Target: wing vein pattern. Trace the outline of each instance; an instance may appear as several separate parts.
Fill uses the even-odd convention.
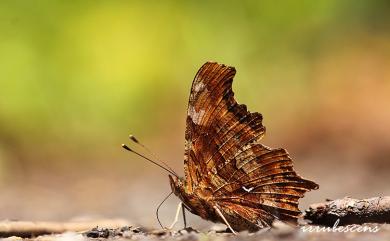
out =
[[[232,83],[236,72],[235,68],[212,62],[208,62],[202,66],[196,75],[192,84],[187,113],[185,139],[185,182],[189,192],[202,188],[212,190],[212,199],[224,212],[240,216],[244,222],[256,223],[259,227],[269,225],[274,219],[296,222],[300,212],[298,208],[298,199],[303,197],[305,192],[318,188],[317,184],[299,176],[293,168],[293,162],[286,150],[280,148],[274,149],[263,145],[259,142],[264,135],[266,130],[262,123],[262,114],[249,112],[246,106],[236,102],[232,88]]]

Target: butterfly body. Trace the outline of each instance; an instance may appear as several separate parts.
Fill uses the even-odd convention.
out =
[[[172,189],[176,196],[178,196],[188,210],[194,214],[199,216],[204,219],[209,220],[215,222],[219,221],[217,216],[213,207],[213,202],[210,201],[211,196],[210,193],[207,193],[207,187],[202,187],[194,189],[193,192],[189,192],[186,188],[184,179],[175,177],[169,176]]]
[[[292,160],[286,150],[279,148],[275,149],[264,146],[259,142],[265,133],[265,128],[262,124],[262,114],[249,112],[246,106],[238,104],[234,98],[232,87],[233,78],[236,72],[235,68],[213,62],[207,62],[198,71],[193,81],[187,110],[184,165],[185,177],[181,178],[169,176],[172,190],[182,201],[185,207],[191,212],[209,221],[227,223],[236,231],[246,230],[255,231],[271,225],[275,219],[296,224],[300,212],[298,208],[298,199],[304,196],[305,192],[319,187],[316,183],[302,178],[294,171]]]

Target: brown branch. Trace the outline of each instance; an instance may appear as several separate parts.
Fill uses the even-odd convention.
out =
[[[359,224],[368,223],[390,223],[390,196],[385,197],[376,197],[368,199],[361,199],[363,200],[353,199],[348,197],[322,203],[312,204],[305,212],[305,219],[311,220],[313,224],[316,224],[329,226],[333,226],[339,218],[339,225]]]
[[[40,235],[49,234],[55,234],[67,232],[79,232],[89,230],[98,226],[108,228],[119,228],[130,224],[124,220],[117,219],[113,220],[99,220],[95,221],[75,222],[38,222],[16,221],[4,221],[0,222],[0,238],[3,237],[17,236],[20,237],[35,237]]]

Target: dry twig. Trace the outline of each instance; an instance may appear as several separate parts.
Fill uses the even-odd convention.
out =
[[[371,223],[390,223],[390,195],[385,197],[376,197],[368,199],[361,199],[363,200],[353,199],[348,197],[322,203],[312,204],[305,212],[305,219],[311,220],[313,224],[316,224],[329,226],[333,226],[339,218],[339,225],[341,225]]]

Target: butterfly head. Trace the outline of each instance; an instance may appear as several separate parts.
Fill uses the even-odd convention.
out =
[[[184,191],[184,179],[182,178],[170,175],[169,176],[169,177],[171,188],[175,195],[180,197]]]
[[[172,191],[176,194],[179,190],[183,188],[183,184],[182,180],[178,177],[170,175],[168,175],[169,177],[171,187]]]

